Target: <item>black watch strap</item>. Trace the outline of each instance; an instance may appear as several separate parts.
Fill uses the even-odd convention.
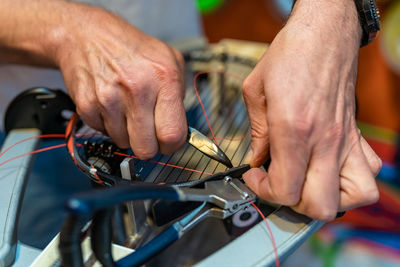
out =
[[[376,0],[354,0],[358,13],[359,21],[362,29],[361,46],[362,47],[368,44],[374,40],[377,34],[380,29],[380,13],[377,5]],[[294,6],[297,0],[293,0],[293,8]]]
[[[366,45],[373,41],[377,34],[380,29],[380,13],[375,0],[354,0],[357,8],[360,24],[362,28],[363,32],[361,40],[361,47]]]

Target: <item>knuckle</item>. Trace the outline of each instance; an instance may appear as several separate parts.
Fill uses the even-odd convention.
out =
[[[313,219],[323,221],[330,221],[336,218],[338,210],[338,206],[337,202],[327,202],[323,200],[319,197],[311,197],[309,196],[304,199],[297,205],[292,208],[298,212],[307,216]]]
[[[144,160],[150,159],[153,157],[157,154],[157,149],[156,149],[141,147],[138,148],[138,147],[135,148],[131,146],[134,153],[139,159]]]
[[[139,97],[147,94],[148,90],[147,85],[146,87],[147,82],[142,78],[138,78],[138,80],[134,83],[130,84],[130,86],[126,88],[128,92],[128,96],[129,95],[132,97]]]
[[[155,76],[157,81],[170,85],[170,84],[174,84],[182,82],[180,72],[175,65],[171,64],[172,65],[162,64],[153,64],[153,68],[155,72]]]
[[[92,127],[92,128],[102,132],[106,131],[105,130],[100,115],[95,108],[90,105],[85,105],[81,106],[77,106],[76,110],[78,114],[88,126]]]
[[[368,197],[369,195],[368,200],[369,203],[367,204],[372,204],[378,202],[380,197],[379,190],[377,189],[375,189],[370,192],[369,191]]]
[[[105,88],[98,92],[97,97],[99,104],[99,105],[103,110],[107,110],[110,108],[116,106],[114,105],[118,105],[118,102],[116,96],[117,96],[117,92],[116,92],[110,88]]]
[[[377,187],[376,186],[373,188],[368,190],[364,190],[362,193],[362,199],[359,201],[364,205],[368,205],[376,203],[379,199],[379,191]]]
[[[93,117],[96,113],[96,106],[89,102],[90,101],[85,101],[85,99],[79,98],[75,100],[76,108],[77,112],[80,116],[84,118],[88,118]]]
[[[331,221],[335,219],[336,217],[337,211],[336,209],[326,208],[322,207],[314,210],[308,214],[305,215],[307,215],[314,219],[322,221]]]
[[[181,130],[183,129],[167,127],[169,128],[164,128],[160,130],[158,137],[159,142],[167,146],[172,146],[174,147],[182,143],[185,139],[186,138],[185,133],[185,131]]]
[[[155,98],[150,90],[144,85],[145,84],[139,83],[135,86],[133,86],[129,88],[126,88],[127,94],[129,99],[134,106],[136,106],[140,107],[144,105],[148,105],[149,103],[153,103],[154,99]]]
[[[311,137],[313,130],[313,124],[311,120],[306,119],[300,114],[291,114],[289,112],[285,113],[282,113],[277,116],[271,116],[269,119],[269,123],[271,128],[278,129],[289,134],[294,137],[296,137],[298,141],[305,142]]]
[[[251,131],[252,147],[253,151],[255,151],[264,152],[261,154],[267,154],[270,145],[268,137],[268,128],[265,122],[260,120],[250,118],[250,125]]]
[[[298,204],[301,198],[301,192],[298,190],[296,190],[292,192],[286,192],[282,190],[271,190],[272,192],[273,197],[275,200],[277,202],[283,205],[288,206],[294,206]]]
[[[105,124],[106,131],[107,133],[119,148],[129,148],[129,138],[127,132],[123,129],[119,128],[117,128],[122,130],[115,131],[115,128],[112,126]]]
[[[375,156],[371,161],[371,163],[370,161],[372,171],[375,177],[376,176],[377,176],[380,171],[382,168],[383,164],[381,158],[380,158],[377,156]]]
[[[250,97],[252,89],[252,85],[250,79],[248,78],[246,78],[243,83],[242,88],[242,90],[244,98],[246,98]]]
[[[129,141],[126,139],[112,137],[112,139],[119,148],[125,149],[129,147]]]
[[[291,128],[294,133],[299,137],[303,139],[310,137],[312,132],[313,128],[312,122],[309,120],[305,120],[297,115],[292,118],[288,118],[286,121],[286,126],[287,128]]]
[[[118,83],[122,91],[124,91],[127,95],[131,97],[133,96],[134,97],[141,94],[141,93],[146,92],[147,85],[149,80],[148,77],[148,69],[147,71],[145,66],[141,72],[137,72],[133,74],[120,74]]]
[[[179,64],[183,65],[184,63],[184,58],[181,52],[180,53],[177,49],[173,49],[173,51],[177,61],[178,61]]]

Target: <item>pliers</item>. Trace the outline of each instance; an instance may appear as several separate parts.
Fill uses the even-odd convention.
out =
[[[91,230],[92,251],[103,266],[139,266],[170,245],[199,222],[209,217],[224,219],[250,206],[252,201],[256,200],[256,195],[239,179],[243,173],[250,169],[249,165],[244,165],[204,178],[198,182],[185,185],[147,185],[143,184],[133,185],[122,185],[100,190],[94,190],[87,193],[77,195],[69,200],[66,206],[69,216],[61,231],[60,238],[60,250],[62,257],[62,266],[83,266],[82,255],[80,248],[80,240],[81,232],[77,230],[82,228],[89,216],[93,214]],[[197,207],[173,223],[165,230],[134,252],[115,262],[112,257],[111,252],[112,237],[111,226],[112,207],[120,203],[135,200],[149,200],[164,199],[168,200],[201,203]]]
[[[193,146],[195,148],[206,155],[207,156],[221,163],[229,168],[232,168],[233,166],[231,162],[224,152],[219,148],[217,144],[207,137],[202,134],[201,132],[196,129],[189,126],[188,131],[187,142]]]

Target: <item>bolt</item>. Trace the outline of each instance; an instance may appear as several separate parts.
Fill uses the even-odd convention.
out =
[[[224,180],[226,181],[224,182],[228,182],[227,183],[232,181],[232,178],[228,176],[225,176]]]

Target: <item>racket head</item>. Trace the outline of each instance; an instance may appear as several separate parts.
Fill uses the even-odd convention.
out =
[[[216,71],[203,71],[209,67],[207,63],[220,58],[219,56],[212,56],[208,53],[198,52],[192,54],[186,60],[189,67],[186,71],[187,88],[184,102],[188,124],[211,138],[212,136],[205,117],[204,110],[215,133],[218,144],[232,161],[234,166],[240,166],[250,146],[249,122],[241,91],[241,87],[243,80],[251,70],[254,65],[253,61],[236,55],[231,58],[223,58],[226,65],[226,72]],[[67,149],[77,167],[81,170],[96,183],[110,186],[119,183],[127,183],[127,180],[122,179],[119,165],[127,156],[133,159],[137,176],[144,182],[174,184],[180,184],[201,179],[212,174],[225,171],[226,167],[211,159],[196,150],[186,143],[180,150],[170,155],[157,154],[154,158],[146,161],[137,159],[130,149],[121,149],[116,146],[109,137],[100,132],[93,130],[81,121],[76,114],[71,117],[66,132]],[[201,99],[203,106],[200,105],[199,99]],[[104,151],[108,147],[108,152]]]

